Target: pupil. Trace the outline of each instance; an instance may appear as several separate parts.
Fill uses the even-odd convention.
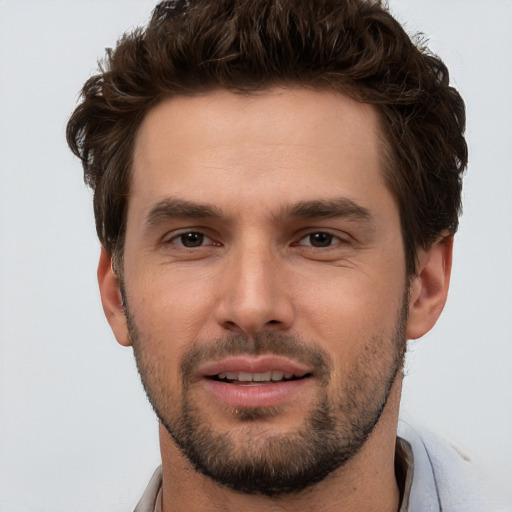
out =
[[[311,235],[310,236],[310,240],[311,244],[315,247],[326,247],[330,245],[331,245],[332,240],[333,236],[327,233],[315,233]]]
[[[200,233],[190,232],[191,233],[186,233],[181,235],[181,240],[182,244],[186,247],[198,247],[202,245],[205,236]]]

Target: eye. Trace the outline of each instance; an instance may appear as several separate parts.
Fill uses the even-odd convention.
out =
[[[186,248],[194,248],[201,247],[205,245],[213,245],[212,239],[200,232],[190,231],[188,232],[183,232],[175,236],[168,241],[168,243],[172,243]]]
[[[317,248],[321,248],[330,247],[336,244],[343,243],[343,241],[339,237],[327,232],[314,232],[308,234],[299,240],[298,245],[303,246],[307,246]]]

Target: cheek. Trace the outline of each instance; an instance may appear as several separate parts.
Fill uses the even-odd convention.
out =
[[[148,272],[130,281],[130,287],[127,289],[130,307],[135,315],[137,325],[140,331],[150,335],[152,340],[167,340],[167,344],[171,343],[177,353],[182,348],[186,349],[192,340],[197,339],[212,309],[212,295],[207,288],[208,280],[199,275],[192,275],[188,272],[167,272],[161,271],[156,275]]]
[[[319,280],[297,294],[297,328],[306,336],[310,337],[311,341],[323,344],[344,367],[348,360],[358,357],[362,349],[372,343],[372,339],[392,338],[395,332],[397,319],[401,309],[404,290],[404,278],[399,273],[393,283],[388,276],[384,279],[374,275],[369,275],[354,269],[341,269],[337,272],[333,272],[329,279]]]

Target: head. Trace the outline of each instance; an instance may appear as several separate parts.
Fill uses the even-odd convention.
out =
[[[177,1],[161,2],[155,9],[148,27],[123,36],[114,50],[109,50],[100,73],[87,81],[82,90],[82,100],[68,123],[67,138],[72,150],[83,162],[85,182],[94,190],[94,209],[98,236],[104,248],[112,255],[118,271],[122,274],[122,260],[135,137],[142,121],[149,110],[166,98],[182,95],[188,96],[219,88],[244,94],[250,94],[276,86],[297,85],[313,89],[338,91],[376,108],[381,126],[383,169],[387,182],[399,205],[408,273],[415,273],[417,247],[426,248],[440,237],[456,233],[461,205],[461,177],[467,163],[467,148],[464,137],[465,113],[463,99],[449,84],[449,73],[444,63],[419,43],[415,44],[378,0],[330,0],[315,2],[257,0],[252,2],[228,0]]]
[[[448,84],[448,72],[440,60],[414,44],[384,8],[374,1],[237,1],[199,0],[164,2],[157,7],[147,28],[123,37],[108,55],[103,71],[84,85],[83,99],[68,124],[68,141],[84,165],[86,180],[93,188],[97,229],[103,248],[98,276],[105,310],[119,343],[134,346],[138,367],[153,407],[178,450],[199,472],[239,491],[271,495],[300,491],[356,459],[368,443],[396,415],[406,339],[420,336],[434,324],[445,300],[450,268],[451,238],[457,228],[462,170],[466,163],[463,102]]]

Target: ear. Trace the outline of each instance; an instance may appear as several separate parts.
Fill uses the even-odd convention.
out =
[[[119,280],[113,270],[111,257],[102,246],[98,267],[97,274],[103,310],[118,343],[124,346],[130,346],[131,344],[124,312]]]
[[[426,251],[422,250],[418,251],[418,265],[416,274],[411,280],[410,291],[409,314],[406,332],[407,339],[416,339],[427,333],[436,323],[444,307],[447,297],[451,272],[453,245],[453,236],[447,236],[436,242]]]

